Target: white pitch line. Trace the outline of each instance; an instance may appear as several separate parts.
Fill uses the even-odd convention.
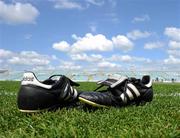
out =
[[[16,96],[18,94],[15,92],[8,92],[2,91],[4,92],[0,92],[0,96]]]
[[[175,97],[178,96],[176,97],[180,96],[180,93],[174,93],[168,94],[160,93],[158,94],[154,94],[154,96],[163,97]]]
[[[159,94],[154,94],[155,97],[179,97],[180,95],[180,93],[169,93],[171,94],[157,93]],[[8,92],[2,91],[4,92],[0,92],[0,96],[17,96],[17,93],[15,92]]]

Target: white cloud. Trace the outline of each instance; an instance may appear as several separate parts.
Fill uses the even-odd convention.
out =
[[[109,51],[113,49],[113,45],[111,41],[106,38],[105,36],[101,34],[95,35],[94,36],[90,33],[87,34],[82,38],[75,42],[72,46],[72,51],[73,53],[77,53],[85,51]]]
[[[54,7],[57,9],[79,9],[79,10],[83,9],[82,5],[79,3],[75,1],[71,0],[50,0],[56,3],[55,4]]]
[[[101,68],[106,68],[104,69],[108,68],[106,69],[111,68],[115,68],[113,69],[118,68],[122,67],[121,66],[121,65],[114,63],[106,61],[101,61],[103,62],[100,62],[96,65]]]
[[[83,53],[81,54],[74,54],[70,55],[72,60],[82,61],[93,62],[97,62],[101,60],[103,60],[103,59],[102,55],[96,54],[86,55],[88,54]]]
[[[20,56],[27,58],[39,58],[40,56],[41,55],[34,51],[21,51],[20,54]]]
[[[95,24],[91,24],[89,27],[91,31],[91,32],[95,33],[97,29],[97,26]]]
[[[91,54],[91,57],[92,61],[98,61],[103,60],[103,56],[99,54]]]
[[[180,64],[180,58],[175,58],[174,56],[170,55],[169,58],[164,60],[164,63],[167,64]]]
[[[127,33],[127,37],[130,38],[134,40],[142,38],[146,38],[150,36],[152,34],[146,31],[143,32],[139,30],[134,30],[131,32]]]
[[[18,57],[11,57],[13,58],[9,59],[9,63],[19,65],[47,65],[49,62],[49,60],[44,59],[40,59],[34,58],[30,60],[30,59]]]
[[[113,43],[115,47],[120,49],[124,51],[125,52],[126,52],[133,49],[134,45],[133,42],[130,41],[126,36],[122,35],[118,35],[118,36],[112,38]]]
[[[180,28],[172,27],[168,27],[166,28],[165,29],[164,34],[168,36],[170,38],[176,41],[180,41]]]
[[[75,63],[67,61],[62,61],[61,65],[57,67],[60,69],[69,70],[80,70],[82,67],[80,65],[76,65]]]
[[[170,55],[176,56],[180,57],[180,50],[174,49],[169,49],[171,50],[167,50],[167,53]]]
[[[148,58],[140,57],[132,57],[135,62],[143,62],[148,63],[152,62],[152,60]]]
[[[51,71],[56,69],[56,67],[49,65],[47,66],[36,66],[31,70],[36,71],[46,71],[44,70],[48,71]]]
[[[2,67],[6,67],[4,65],[6,65],[8,69],[12,67],[14,69],[23,70],[25,69],[38,71],[39,70],[53,70],[57,69],[72,70],[78,70],[82,68],[80,65],[76,65],[75,63],[68,61],[63,61],[59,59],[58,58],[56,55],[46,55],[40,54],[34,51],[24,51],[18,52],[18,53],[2,49],[0,49],[0,63],[2,64],[4,64],[0,66]],[[51,63],[52,60],[61,61],[61,65],[59,66],[55,65]],[[94,55],[92,54],[91,57],[93,58],[94,61],[97,57],[98,59],[98,55]],[[92,59],[88,59],[91,60],[93,60]]]
[[[142,15],[138,17],[134,17],[134,19],[132,21],[133,23],[138,22],[150,21],[150,19],[149,15],[145,14],[146,15]]]
[[[88,58],[87,54],[83,53],[81,54],[74,54],[70,55],[72,60],[85,61],[89,61],[89,56]]]
[[[81,37],[79,37],[75,34],[72,34],[72,38],[75,40],[81,40]]]
[[[52,47],[57,50],[64,52],[66,52],[70,50],[70,45],[65,41],[60,41],[62,42],[54,43]]]
[[[8,0],[6,1],[11,1],[13,3],[21,2],[21,3],[34,2],[34,0]],[[36,0],[38,1],[40,0]]]
[[[58,60],[57,56],[56,55],[52,55],[52,59],[54,60]]]
[[[104,5],[105,1],[103,0],[85,0],[89,3],[97,6],[100,6]]]
[[[98,51],[102,52],[107,51],[111,51],[115,48],[120,49],[125,52],[126,52],[133,49],[134,45],[126,36],[122,35],[120,35],[112,37],[112,40],[105,38],[107,37],[101,34],[93,35],[91,33],[87,33],[84,37],[79,37],[74,34],[72,36],[73,39],[77,41],[72,44],[72,45],[69,44],[65,41],[61,41],[57,43],[54,43],[52,47],[57,50],[65,52],[69,51],[70,52],[74,54],[76,53],[80,53],[90,51]]]
[[[12,56],[14,54],[12,52],[7,50],[1,49],[0,50],[0,58],[8,58]]]
[[[169,44],[169,48],[172,49],[180,49],[180,42],[172,41],[170,41]]]
[[[109,61],[113,61],[126,62],[124,63],[129,62],[142,62],[149,63],[152,61],[148,58],[140,57],[138,57],[127,55],[113,55],[109,58],[108,59]]]
[[[161,48],[164,46],[164,43],[160,42],[148,42],[150,43],[146,43],[144,47],[144,49],[149,49],[150,50],[154,49]]]
[[[166,27],[164,33],[164,34],[168,36],[171,40],[170,39],[168,46],[169,44],[169,49],[167,51],[168,55],[169,53],[169,58],[164,60],[165,63],[167,64],[171,64],[171,61],[173,65],[174,64],[178,63],[180,59],[179,59],[175,57],[180,57],[180,28],[172,27]]]
[[[119,55],[113,55],[108,59],[111,61],[118,61],[127,62],[131,62],[132,61],[132,57],[128,55],[121,55],[123,56]]]
[[[14,52],[14,56],[12,56],[9,60],[8,58],[8,62],[11,64],[20,65],[34,65],[41,66],[48,65],[50,63],[49,58],[49,57],[45,55],[41,55],[34,51],[23,51],[18,54],[15,54]]]
[[[35,21],[37,17],[39,14],[39,12],[35,7],[28,3],[19,3],[11,4],[7,4],[2,1],[0,1],[0,22],[3,22],[9,24],[20,24],[31,23],[35,23]]]
[[[54,2],[54,8],[59,9],[67,9],[71,10],[72,9],[76,9],[81,10],[86,9],[91,5],[99,6],[103,6],[105,4],[105,0],[86,0],[82,2],[81,1],[71,0],[50,0],[48,1]]]
[[[131,59],[133,58],[128,55],[123,55],[121,58],[122,61],[127,62],[133,60]]]

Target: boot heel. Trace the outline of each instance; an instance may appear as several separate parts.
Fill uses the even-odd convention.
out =
[[[56,104],[54,101],[54,95],[48,94],[50,93],[46,93],[42,90],[44,89],[37,89],[33,87],[25,86],[21,86],[19,93],[18,92],[17,103],[18,107],[21,112],[39,112],[40,110],[47,109],[52,106]]]

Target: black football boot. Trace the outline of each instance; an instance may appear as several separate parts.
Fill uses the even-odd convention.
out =
[[[36,78],[35,74],[31,72],[26,72],[28,73],[24,73],[23,80],[22,80],[20,89],[18,95],[17,99],[17,103],[18,107],[21,112],[39,112],[39,111],[52,109],[58,107],[63,107],[74,103],[77,101],[78,93],[76,89],[72,87],[75,86],[79,86],[79,85],[63,75],[54,75],[49,78],[46,80],[41,82]]]
[[[135,105],[143,104],[147,102],[151,102],[153,98],[152,81],[150,78],[150,76],[143,76],[142,80],[133,78],[122,77],[118,79],[116,78],[107,78],[109,79],[97,83],[101,85],[96,90],[104,86],[106,86],[108,87],[104,90],[103,91],[83,92],[79,95],[78,99],[83,102],[90,105],[97,107],[109,107],[111,106],[116,107],[120,107],[130,105],[136,104]]]

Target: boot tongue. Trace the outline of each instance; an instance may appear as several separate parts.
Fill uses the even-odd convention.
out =
[[[97,82],[98,85],[101,85],[94,90],[95,91],[96,91],[104,86],[108,86],[108,91],[112,91],[111,92],[115,90],[115,89],[119,90],[117,89],[121,88],[122,84],[124,87],[124,84],[127,80],[129,78],[123,76],[119,77],[118,78],[116,77],[112,77],[102,81]]]
[[[53,75],[48,78],[55,81],[59,81],[62,77],[64,75]]]
[[[53,83],[53,85],[59,81],[61,81],[62,75],[53,75],[51,76],[47,79],[43,81],[42,82],[42,83],[52,85]]]
[[[97,82],[97,84],[106,86],[110,86],[119,80],[115,79],[116,78],[108,78],[108,79],[100,81]]]
[[[121,85],[128,80],[128,78],[124,76],[121,77],[114,83],[109,87],[113,88],[118,87],[120,85]]]
[[[128,79],[127,77],[123,76],[112,76],[110,77],[105,80],[98,81],[97,84],[111,87],[112,88],[116,87],[116,86],[121,84],[123,82]]]
[[[133,77],[129,78],[129,81],[133,83],[137,84],[141,83],[141,80],[139,79],[137,79]]]
[[[110,86],[108,90],[115,96],[119,96],[126,90],[126,86],[129,79],[129,78],[125,76],[121,76],[118,80],[117,78],[117,81]]]

